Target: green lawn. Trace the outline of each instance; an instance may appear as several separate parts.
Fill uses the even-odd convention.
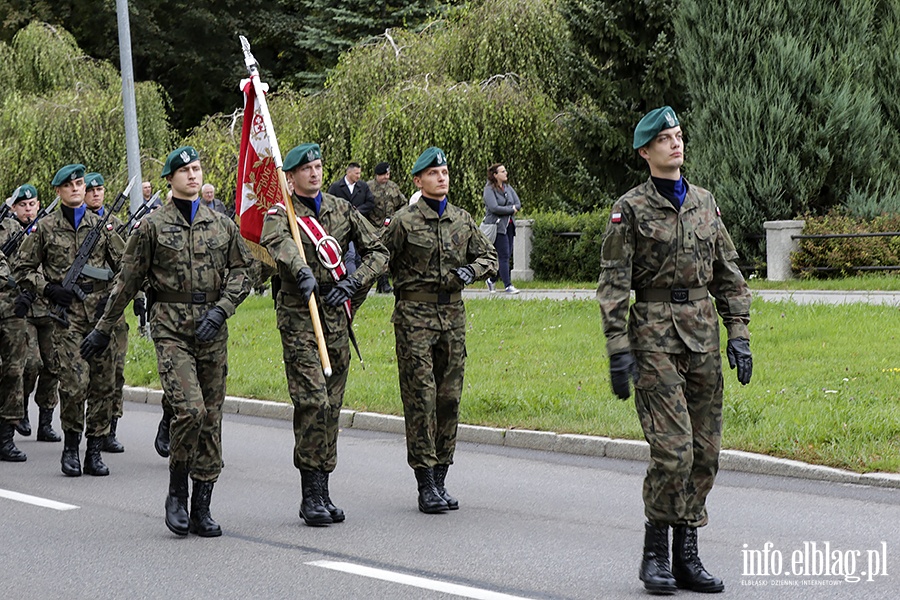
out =
[[[900,344],[896,324],[900,315],[896,308],[862,305],[832,306],[804,306],[756,301],[753,305],[751,328],[755,363],[752,384],[742,388],[726,365],[724,446],[864,472],[879,470],[900,472]],[[605,345],[598,309],[594,301],[498,301],[468,300],[467,371],[460,417],[465,423],[641,439],[642,435],[632,402],[617,400],[610,391]],[[271,298],[250,296],[230,321],[229,394],[254,398],[289,401]],[[401,415],[391,321],[392,297],[374,296],[367,301],[357,318],[355,328],[366,364],[363,370],[354,353],[345,399],[347,408]],[[133,335],[125,373],[129,384],[159,387],[154,350],[148,341]]]

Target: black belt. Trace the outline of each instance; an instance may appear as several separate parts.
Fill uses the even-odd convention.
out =
[[[172,303],[199,304],[203,304],[217,301],[220,297],[219,291],[211,292],[195,292],[191,293],[183,292],[173,292],[155,291],[153,297],[153,302]]]
[[[433,293],[415,292],[401,292],[396,293],[397,298],[401,300],[441,304],[448,304],[459,301],[463,298],[461,292],[450,293],[446,292]]]
[[[648,288],[635,290],[635,296],[636,302],[660,302],[683,303],[700,300],[707,298],[709,294],[706,286],[695,288],[675,288],[671,289],[661,288]]]
[[[89,294],[102,292],[110,288],[109,284],[86,283],[79,283],[75,285],[78,285],[85,294]]]
[[[294,282],[289,282],[282,279],[280,290],[282,292],[291,295],[300,295],[301,293]],[[334,286],[333,284],[326,283],[322,284],[318,284],[319,295],[324,297],[326,295],[331,291]]]

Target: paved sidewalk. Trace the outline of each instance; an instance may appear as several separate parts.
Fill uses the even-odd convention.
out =
[[[604,437],[515,429],[504,429],[460,424],[458,435],[458,441],[589,456],[644,461],[649,461],[649,448],[645,441],[612,439]],[[720,465],[722,469],[751,473],[792,477],[848,484],[857,484],[900,489],[900,473],[877,473],[861,475],[857,473],[790,460],[733,450],[723,450],[720,456]],[[223,411],[228,413],[292,421],[292,406],[286,403],[248,399],[227,395]],[[405,430],[403,417],[343,409],[341,413],[340,427],[393,433],[404,436]],[[123,399],[130,402],[159,405],[163,396],[160,390],[126,386]]]

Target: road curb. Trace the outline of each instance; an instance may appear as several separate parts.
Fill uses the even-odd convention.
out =
[[[514,429],[507,429],[461,424],[458,433],[458,441],[607,458],[645,461],[649,460],[649,448],[645,441],[613,439],[605,437]],[[851,484],[900,489],[900,473],[871,473],[862,475],[848,471],[753,453],[725,449],[720,453],[720,467],[725,470]],[[293,416],[292,405],[285,403],[226,396],[223,411],[227,413],[292,421]],[[340,427],[399,434],[405,434],[404,418],[398,416],[342,409],[340,420]],[[162,391],[148,388],[125,386],[123,396],[126,401],[143,404],[161,405]]]

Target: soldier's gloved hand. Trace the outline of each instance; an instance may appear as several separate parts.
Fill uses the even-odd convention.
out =
[[[141,318],[142,316],[146,314],[146,303],[144,299],[137,296],[133,301],[133,314],[137,317]]]
[[[276,274],[271,277],[271,290],[274,307],[277,309],[278,303],[278,295],[281,289],[282,281],[280,276]]]
[[[201,318],[195,330],[195,335],[198,341],[203,342],[211,341],[216,336],[227,318],[227,315],[222,307],[216,306],[207,311]]]
[[[631,352],[626,351],[612,355],[610,358],[610,378],[613,390],[617,397],[623,400],[627,399],[631,395],[630,385],[631,381],[637,379],[637,369],[635,361]]]
[[[298,271],[296,279],[298,288],[304,301],[308,303],[309,299],[318,288],[316,280],[310,268],[308,267],[303,267]]]
[[[737,368],[737,377],[739,382],[743,385],[747,385],[750,381],[752,374],[752,357],[749,340],[745,338],[736,338],[728,340],[727,344],[726,353],[731,370]]]
[[[461,279],[465,286],[474,283],[476,277],[474,269],[471,265],[465,265],[453,269],[454,274]]]
[[[351,277],[347,277],[333,286],[323,300],[326,305],[333,307],[339,306],[351,298],[355,292],[359,289],[360,283]]]
[[[95,311],[94,316],[94,321],[99,321],[103,315],[109,299],[109,296],[105,296],[99,303]]]
[[[17,318],[24,318],[32,304],[33,300],[33,295],[23,292],[16,297],[14,301],[14,313]]]
[[[75,296],[73,292],[56,283],[48,282],[45,287],[44,296],[46,297],[54,303],[64,308],[69,308]]]
[[[110,336],[94,328],[83,340],[80,345],[80,354],[82,358],[86,360],[94,356],[103,352],[108,346],[110,342]]]

